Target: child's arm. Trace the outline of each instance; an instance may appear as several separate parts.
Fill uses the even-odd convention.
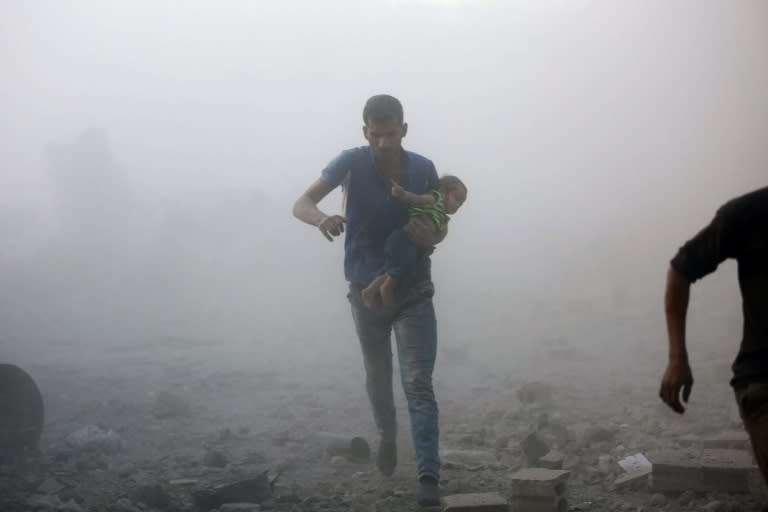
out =
[[[391,193],[393,197],[396,197],[412,205],[417,206],[433,204],[435,200],[434,196],[430,193],[421,195],[415,194],[406,190],[395,181],[391,179],[392,187]]]

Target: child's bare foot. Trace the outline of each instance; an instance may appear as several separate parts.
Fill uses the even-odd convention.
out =
[[[376,309],[376,301],[379,290],[380,289],[372,284],[362,290],[361,295],[362,301],[365,306],[370,309]]]

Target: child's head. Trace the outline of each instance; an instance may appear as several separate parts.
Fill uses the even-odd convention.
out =
[[[445,175],[440,178],[439,183],[439,189],[443,196],[445,205],[446,213],[451,214],[456,213],[466,200],[467,196],[467,189],[463,182],[458,177],[450,175]]]

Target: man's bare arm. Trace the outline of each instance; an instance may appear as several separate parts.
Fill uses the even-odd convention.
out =
[[[671,265],[667,273],[665,296],[665,311],[669,348],[668,365],[663,377],[659,394],[662,400],[678,413],[683,413],[685,409],[680,402],[680,395],[681,389],[683,401],[687,402],[690,395],[693,383],[693,378],[689,363],[686,345],[686,321],[690,292],[690,282]]]
[[[322,234],[330,241],[335,237],[343,233],[346,220],[343,216],[337,215],[330,216],[321,211],[316,205],[329,194],[332,189],[330,186],[321,180],[317,180],[298,198],[293,207],[293,215],[300,220],[308,224],[318,227]]]
[[[392,196],[400,199],[414,206],[419,206],[432,204],[436,201],[432,194],[427,194],[419,195],[406,190],[403,187],[393,180],[391,180],[392,186]]]

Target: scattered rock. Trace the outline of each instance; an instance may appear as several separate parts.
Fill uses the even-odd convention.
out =
[[[97,452],[107,454],[113,454],[123,450],[123,443],[121,437],[113,431],[97,425],[87,425],[72,433],[66,438],[65,442],[73,449],[83,451]]]

